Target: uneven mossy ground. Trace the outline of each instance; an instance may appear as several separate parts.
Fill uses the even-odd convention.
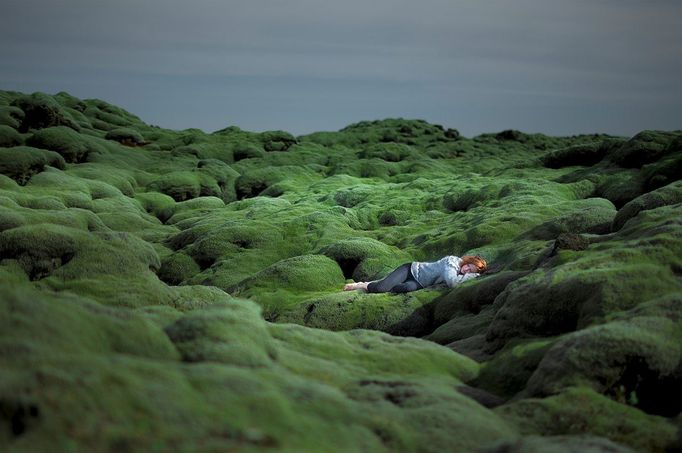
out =
[[[0,92],[0,421],[1,450],[188,450],[263,449],[347,451],[538,450],[568,448],[608,451],[626,447],[647,451],[681,448],[682,389],[682,132],[645,131],[631,138],[596,135],[553,137],[508,131],[465,139],[455,130],[416,120],[363,121],[340,130],[295,137],[281,130],[254,134],[232,126],[210,134],[197,130],[171,131],[148,125],[128,112],[99,100],[81,100],[66,94]],[[402,295],[341,292],[344,282],[377,279],[402,263],[464,253],[483,255],[491,265],[490,273],[454,289],[430,289]]]

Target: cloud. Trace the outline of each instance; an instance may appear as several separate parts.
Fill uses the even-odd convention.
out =
[[[0,23],[0,61],[9,69],[0,74],[0,82],[5,88],[32,90],[51,85],[57,74],[73,86],[90,86],[95,92],[98,82],[85,77],[99,77],[115,85],[118,76],[120,90],[132,90],[147,98],[146,104],[160,101],[145,92],[154,79],[157,87],[172,86],[177,90],[196,91],[196,85],[207,80],[223,80],[213,85],[217,95],[236,96],[230,85],[249,78],[253,81],[242,89],[255,91],[240,94],[243,99],[260,99],[262,91],[274,95],[273,87],[284,89],[310,106],[318,105],[313,95],[339,104],[339,110],[352,111],[347,99],[368,97],[383,105],[375,110],[398,116],[417,110],[428,111],[424,99],[440,105],[438,95],[485,106],[487,97],[496,96],[500,103],[509,102],[513,96],[524,95],[565,106],[568,99],[611,103],[609,109],[620,109],[622,102],[666,101],[667,110],[672,99],[682,109],[682,89],[677,75],[682,71],[682,32],[677,24],[682,8],[678,1],[627,1],[491,0],[486,2],[433,0],[415,1],[391,0],[333,2],[316,0],[247,0],[185,2],[177,0],[118,1],[114,2],[72,0],[53,2],[28,0],[7,2]],[[388,102],[385,90],[367,89],[378,83],[410,94],[397,96],[403,103]],[[114,101],[124,98],[113,86],[106,86]],[[433,115],[443,115],[444,109],[434,107]],[[539,119],[528,112],[527,124]],[[478,129],[489,129],[482,118]],[[356,121],[368,111],[358,110]],[[679,123],[682,113],[672,114]]]

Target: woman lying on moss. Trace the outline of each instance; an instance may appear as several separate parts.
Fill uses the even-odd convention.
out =
[[[403,264],[381,280],[369,282],[359,282],[346,284],[343,291],[360,290],[372,293],[383,293],[387,292],[398,293],[404,293],[414,291],[428,287],[444,284],[451,288],[464,281],[477,277],[487,270],[487,263],[482,257],[478,256],[467,255],[460,258],[456,256],[447,256],[435,262],[415,262]]]

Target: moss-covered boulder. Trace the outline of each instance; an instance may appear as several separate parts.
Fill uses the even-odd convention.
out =
[[[260,138],[266,151],[287,151],[290,147],[298,142],[296,138],[289,133],[282,131],[268,131],[260,134]]]
[[[591,166],[602,160],[612,145],[611,143],[606,142],[589,143],[576,145],[561,149],[552,151],[545,155],[542,159],[544,165],[549,168],[560,168],[570,166]]]
[[[22,132],[26,132],[32,129],[40,129],[55,126],[59,126],[63,125],[78,131],[80,128],[69,116],[55,99],[50,96],[43,93],[34,93],[31,95],[24,95],[20,96],[13,101],[11,105],[20,109],[24,114],[19,129]]]
[[[378,143],[364,148],[358,155],[358,157],[366,159],[376,158],[392,162],[399,162],[417,153],[408,145],[396,143]]]
[[[80,163],[86,161],[90,153],[101,153],[105,152],[102,146],[98,145],[93,140],[79,134],[72,129],[64,126],[45,128],[37,131],[26,140],[26,144],[33,147],[54,151],[60,154],[66,162],[73,163]]]
[[[234,183],[237,199],[242,199],[255,197],[259,195],[275,197],[279,196],[285,191],[282,185],[276,186],[276,184],[288,178],[297,178],[308,179],[310,175],[310,171],[304,168],[289,166],[278,166],[270,168],[266,167],[262,168],[256,168],[244,170]]]
[[[679,286],[672,272],[655,272],[657,257],[644,249],[638,253],[632,254],[628,262],[617,260],[609,253],[603,254],[602,259],[588,260],[578,260],[551,270],[539,270],[508,285],[495,302],[495,316],[486,334],[489,351],[495,351],[513,337],[553,336],[581,329],[609,313],[632,308],[642,301],[676,290]],[[559,253],[558,258],[576,252],[565,251]],[[672,261],[672,249],[664,259]]]
[[[157,177],[148,187],[149,189],[163,193],[171,197],[176,201],[182,201],[198,197],[202,192],[202,181],[204,187],[211,187],[211,182],[215,183],[198,172],[184,171],[178,171]],[[210,190],[203,190],[204,194],[209,194]]]
[[[659,311],[658,316],[637,317],[622,321],[615,321],[568,335],[555,343],[545,355],[528,383],[527,393],[537,396],[553,394],[573,385],[587,385],[619,402],[632,405],[646,412],[666,416],[676,416],[682,409],[682,396],[679,391],[682,381],[681,349],[677,337],[681,325],[663,317]],[[679,297],[668,300],[668,307],[674,301],[679,305]]]
[[[0,234],[0,256],[17,260],[31,280],[41,279],[52,274],[54,270],[68,263],[76,253],[79,243],[77,231],[66,228],[48,224],[40,224],[8,229]]]
[[[479,374],[474,382],[477,388],[485,390],[506,400],[508,400],[525,391],[529,380],[536,370],[553,343],[553,339],[542,339],[540,340],[528,340],[511,343],[483,365]]]
[[[286,289],[294,291],[318,291],[338,287],[343,284],[344,280],[341,270],[335,261],[323,255],[302,255],[277,262],[239,284],[236,291],[241,292],[249,290],[253,293],[260,293],[269,290]],[[256,289],[260,291],[252,291]]]
[[[295,137],[283,131],[254,133],[231,126],[210,134],[194,128],[176,131],[149,125],[131,113],[100,100],[0,91],[0,204],[0,428],[0,451],[86,450],[479,451],[623,450],[672,451],[680,448],[682,397],[681,337],[682,207],[679,196],[681,132],[644,131],[629,140],[594,134],[557,137],[512,131],[466,138],[450,127],[401,118],[358,122],[343,129]],[[490,263],[487,273],[453,288],[431,288],[398,295],[343,291],[344,282],[379,280],[401,264],[452,255],[479,254]]]
[[[258,306],[235,304],[229,308],[209,308],[195,313],[191,312],[174,323],[166,327],[165,331],[180,353],[183,361],[192,362],[199,362],[208,361],[240,366],[253,367],[268,366],[276,356],[277,352],[273,341],[267,331],[266,327],[260,320]]]
[[[9,126],[5,125],[0,125],[0,147],[4,147],[8,148],[18,146],[23,144],[23,139],[21,135],[13,128]]]
[[[353,238],[340,241],[323,248],[319,251],[335,261],[341,269],[345,278],[351,278],[357,281],[368,281],[382,277],[401,264],[412,261],[404,252],[375,240],[367,238]]]
[[[117,448],[189,448],[198,445],[211,450],[239,448],[309,450],[318,448],[334,435],[333,451],[363,450],[413,450],[427,444],[434,452],[452,446],[464,450],[515,439],[514,431],[500,417],[455,391],[456,386],[476,373],[476,364],[440,347],[415,339],[401,339],[370,331],[334,333],[291,325],[269,325],[260,320],[256,307],[243,301],[225,301],[222,306],[182,314],[151,309],[121,313],[70,294],[57,295],[11,289],[0,301],[0,342],[8,353],[0,359],[7,376],[1,389],[4,412],[15,427],[0,439],[3,447],[16,447],[18,443],[31,450],[72,445]],[[172,428],[179,420],[194,420],[180,432]],[[103,430],[94,420],[106,418],[111,429]],[[164,328],[156,323],[175,318]],[[163,408],[158,405],[159,398],[166,402]],[[81,379],[77,386],[68,383]],[[41,379],[30,378],[37,372]]]
[[[0,148],[0,172],[5,175],[9,176],[22,185],[26,184],[32,176],[43,171],[46,166],[53,166],[60,169],[65,169],[65,161],[58,153],[24,146],[8,148]]]
[[[636,168],[640,167],[644,164],[652,162],[658,159],[671,149],[667,147],[673,139],[679,137],[679,133],[670,133],[659,131],[642,131],[633,137],[621,146],[611,151],[608,156],[611,161],[621,166],[629,168]]]
[[[614,231],[620,230],[628,220],[636,216],[639,212],[657,208],[663,206],[675,204],[682,202],[682,182],[676,182],[638,197],[624,205],[618,212],[613,220],[611,228]]]
[[[529,237],[536,239],[547,240],[555,238],[563,233],[568,233],[577,234],[582,233],[603,234],[611,231],[611,225],[616,215],[616,210],[613,204],[608,200],[596,198],[592,198],[576,203],[567,204],[566,213],[555,217],[533,228],[527,233]]]
[[[648,415],[634,408],[625,407],[589,389],[574,387],[552,397],[541,399],[525,399],[496,408],[494,411],[510,422],[516,424],[522,433],[545,436],[587,434],[604,437],[618,444],[627,445],[642,451],[665,451],[666,448],[675,444],[677,435],[675,427],[662,417]]]
[[[23,119],[25,116],[24,112],[19,108],[15,106],[5,105],[0,105],[0,124],[3,125],[8,126],[13,129],[18,130],[21,126]]]
[[[510,283],[528,274],[528,271],[505,271],[480,278],[473,284],[459,285],[433,301],[433,316],[434,328],[450,321],[456,316],[470,314],[478,314],[483,309],[492,304]],[[448,342],[453,341],[451,338]]]
[[[115,141],[127,146],[137,146],[142,145],[146,143],[144,139],[140,133],[133,129],[129,128],[115,128],[107,132],[105,136],[106,139]]]
[[[183,253],[179,252],[170,255],[162,260],[160,268],[157,274],[160,279],[169,285],[178,285],[200,272],[200,266],[189,256]]]
[[[363,294],[336,291],[336,293],[309,298],[299,302],[295,308],[287,312],[277,312],[275,319],[279,322],[292,322],[310,327],[321,328],[335,331],[361,328],[381,331],[396,335],[407,336],[419,336],[429,329],[430,318],[428,309],[424,308],[424,301],[422,297],[429,298],[429,293],[406,296],[402,295],[380,294]]]
[[[134,198],[140,202],[145,211],[155,216],[162,222],[166,222],[172,216],[175,211],[175,200],[170,196],[156,192],[149,192],[145,193],[136,193]]]

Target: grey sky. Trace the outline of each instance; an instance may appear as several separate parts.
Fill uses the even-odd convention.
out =
[[[88,0],[3,0],[0,21],[0,89],[54,92],[65,91],[82,98],[98,97],[130,110],[149,123],[176,129],[197,127],[210,132],[233,124],[248,130],[285,129],[297,135],[319,130],[337,130],[352,122],[390,117],[418,118],[459,129],[465,136],[511,128],[557,135],[599,132],[630,136],[643,129],[682,129],[682,0],[498,0],[476,1],[416,0],[333,1],[311,0],[194,0],[105,1]]]

